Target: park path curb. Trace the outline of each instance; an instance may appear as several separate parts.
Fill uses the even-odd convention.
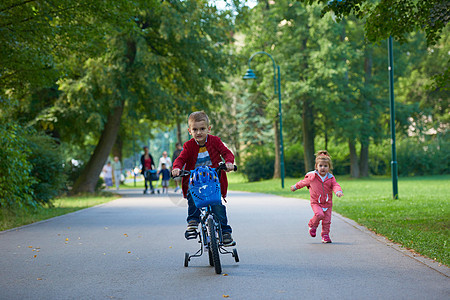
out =
[[[447,277],[450,277],[450,268],[445,265],[438,262],[432,259],[426,257],[412,250],[407,249],[400,244],[391,241],[387,238],[374,232],[352,220],[341,215],[333,211],[332,214],[346,223],[363,232],[382,243],[400,252],[404,255],[409,257],[417,261],[442,274]]]

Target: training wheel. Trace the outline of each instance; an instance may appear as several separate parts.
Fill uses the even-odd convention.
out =
[[[189,253],[186,252],[185,254],[184,265],[186,267],[188,267],[189,259],[190,261],[189,257]]]
[[[237,251],[237,250],[235,247],[232,251],[232,256],[234,257],[235,261],[235,262],[239,262],[239,257]]]

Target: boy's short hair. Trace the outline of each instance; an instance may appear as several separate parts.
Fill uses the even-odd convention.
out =
[[[197,111],[192,113],[191,113],[188,118],[188,126],[189,126],[191,122],[196,122],[205,121],[207,126],[209,126],[209,118],[207,114],[203,111]]]

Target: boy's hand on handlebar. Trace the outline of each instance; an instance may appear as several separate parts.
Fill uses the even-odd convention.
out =
[[[172,172],[172,176],[175,177],[180,175],[180,169],[176,168],[178,169],[173,169]]]
[[[226,163],[226,168],[227,166],[226,172],[234,171],[234,164],[232,163]]]

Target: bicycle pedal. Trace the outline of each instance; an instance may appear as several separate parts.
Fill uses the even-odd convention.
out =
[[[198,234],[198,232],[196,231],[186,231],[185,234],[185,238],[188,240],[192,239],[196,239]]]
[[[227,244],[223,244],[224,247],[231,247],[236,245],[236,243],[237,242],[233,241],[232,242]]]

